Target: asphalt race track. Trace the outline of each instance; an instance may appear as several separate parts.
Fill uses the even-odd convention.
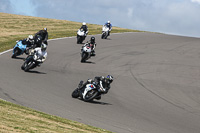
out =
[[[108,39],[104,40],[100,39],[100,35],[95,35],[97,44],[96,51],[96,56],[89,59],[87,63],[80,63],[80,44],[76,44],[76,37],[54,40],[50,40],[47,51],[48,55],[46,62],[39,67],[34,69],[30,72],[25,72],[20,69],[25,55],[17,59],[11,59],[11,51],[0,55],[0,98],[18,104],[32,108],[40,111],[59,116],[97,127],[120,133],[200,133],[200,38],[196,38],[150,33],[125,33],[121,34],[112,34]],[[101,100],[97,100],[89,103],[71,97],[71,93],[77,86],[80,80],[85,80],[101,75],[106,76],[110,73],[115,78],[107,95],[103,95]],[[89,40],[90,36],[85,39]]]

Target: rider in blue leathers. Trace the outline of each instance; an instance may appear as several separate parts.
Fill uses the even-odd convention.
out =
[[[112,23],[111,25],[110,21],[107,21],[104,25],[109,28],[108,36],[109,36],[112,29]]]

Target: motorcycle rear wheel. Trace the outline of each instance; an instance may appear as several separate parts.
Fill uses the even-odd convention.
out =
[[[79,97],[78,88],[74,90],[71,95],[72,95],[73,98],[78,98]]]

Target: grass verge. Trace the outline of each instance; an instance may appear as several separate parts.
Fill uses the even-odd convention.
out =
[[[16,44],[16,40],[22,39],[27,37],[27,36],[31,34],[33,35],[40,30],[45,27],[47,27],[49,35],[49,39],[59,38],[64,37],[76,36],[76,31],[80,28],[82,24],[78,22],[74,22],[65,20],[60,20],[43,18],[26,16],[3,13],[0,13],[0,38],[1,36],[0,43],[0,52],[4,51],[11,48]],[[101,34],[102,25],[88,24],[87,23],[89,31],[89,35],[100,34]],[[112,32],[112,33],[131,32],[140,32],[142,31],[126,29],[117,27],[113,27]]]
[[[101,132],[108,133],[112,133],[109,131],[87,125],[82,124],[74,121],[69,120],[59,117],[47,114],[37,111],[33,110],[29,108],[14,104],[6,101],[0,100],[0,132],[33,132],[31,133],[38,132],[49,132],[53,133],[62,132],[72,132],[95,133],[103,133]]]

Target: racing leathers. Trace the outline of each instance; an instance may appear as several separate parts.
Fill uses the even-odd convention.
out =
[[[84,45],[84,46],[88,46],[91,47],[92,52],[91,50],[91,56],[95,56],[95,53],[96,43],[92,43],[91,41],[87,41]]]
[[[103,25],[109,28],[108,36],[109,36],[112,29],[112,24],[107,22]]]
[[[36,62],[36,66],[40,66],[46,59],[47,58],[47,54],[46,50],[44,51],[42,51],[41,47],[38,47],[34,49],[34,53],[35,53],[33,57],[33,58]]]
[[[87,25],[82,25],[80,29],[81,30],[82,28],[84,32],[87,36],[88,32],[88,28]]]
[[[48,38],[48,34],[47,30],[42,30],[38,31],[35,35],[35,38],[37,38],[37,36],[41,36],[42,38],[42,42],[43,42],[47,45],[49,44],[47,42]]]

